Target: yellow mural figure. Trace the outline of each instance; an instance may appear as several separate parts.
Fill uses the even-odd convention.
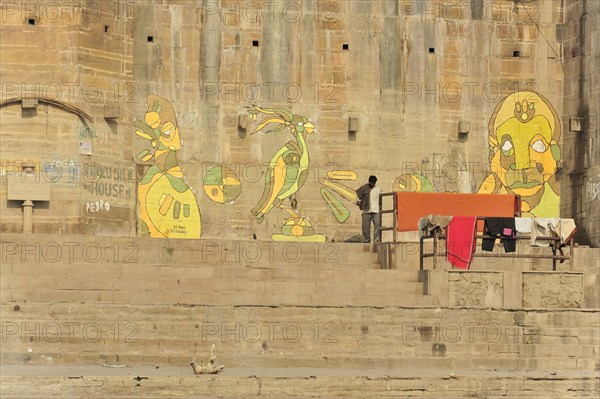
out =
[[[415,173],[407,173],[403,174],[397,178],[394,182],[392,186],[392,191],[397,192],[435,192],[435,188],[429,179],[425,176],[419,173],[413,172]]]
[[[561,129],[557,114],[552,105],[543,97],[535,92],[523,91],[511,94],[498,104],[489,122],[489,154],[491,172],[484,180],[477,193],[513,193],[521,196],[523,216],[538,217],[559,217],[559,185],[555,176],[561,155],[559,144]]]
[[[265,132],[267,134],[288,128],[294,139],[282,146],[270,161],[266,174],[263,194],[257,205],[252,209],[252,213],[258,222],[262,222],[267,214],[275,207],[284,210],[290,217],[285,220],[281,230],[281,234],[273,234],[272,239],[278,241],[300,241],[323,242],[327,239],[324,235],[315,233],[313,226],[306,218],[300,216],[293,207],[288,207],[282,202],[286,199],[293,197],[304,184],[308,176],[309,156],[306,139],[315,130],[315,126],[304,116],[296,115],[281,109],[262,108],[254,106],[249,112],[251,119],[256,121],[259,114],[267,115],[250,134],[254,134],[270,126],[274,126]]]
[[[150,141],[153,151],[145,150],[138,154],[137,158],[145,162],[153,160],[153,164],[146,172],[143,178],[138,184],[138,208],[140,223],[140,231],[142,236],[177,238],[199,238],[201,234],[201,218],[195,194],[185,182],[183,178],[183,173],[177,159],[177,151],[181,149],[181,140],[174,109],[170,102],[159,96],[149,95],[147,99],[148,110],[143,121],[137,119],[134,124],[138,136]]]

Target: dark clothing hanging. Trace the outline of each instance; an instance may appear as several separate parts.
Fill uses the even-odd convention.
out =
[[[516,252],[515,225],[515,218],[491,217],[487,217],[484,222],[484,234],[494,237],[492,238],[484,238],[482,241],[482,250],[489,251],[493,251],[495,241],[496,237],[500,237],[506,253],[512,252]]]

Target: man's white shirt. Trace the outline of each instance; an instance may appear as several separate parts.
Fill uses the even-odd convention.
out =
[[[370,194],[369,203],[370,201],[370,206],[367,212],[370,213],[379,213],[379,198],[381,191],[379,187],[375,187],[371,189]]]

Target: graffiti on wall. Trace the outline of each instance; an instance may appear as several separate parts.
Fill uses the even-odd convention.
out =
[[[586,186],[587,197],[589,201],[599,201],[600,199],[600,182],[590,182],[592,183],[587,183]]]
[[[98,137],[97,133],[94,129],[89,127],[80,126],[77,128],[78,138],[81,139],[91,139],[96,138]]]
[[[397,178],[394,182],[392,186],[392,191],[399,192],[436,192],[436,191],[431,181],[425,176],[419,173],[413,172],[415,173],[407,173],[403,174]]]
[[[559,217],[559,184],[555,176],[561,156],[559,141],[561,133],[561,126],[555,109],[544,97],[532,91],[519,91],[508,96],[498,103],[490,119],[488,129],[490,172],[478,189],[478,193],[513,193],[521,196],[523,216],[544,217]]]
[[[182,169],[177,160],[177,153],[181,148],[182,143],[174,109],[170,102],[163,98],[155,95],[149,95],[147,99],[147,111],[143,120],[137,120],[133,123],[136,128],[136,134],[150,142],[152,149],[142,151],[136,156],[143,161],[152,163],[138,184],[138,205],[140,232],[142,236],[177,238],[199,238],[201,234],[201,217],[195,194],[185,181]]]
[[[271,234],[274,241],[298,241],[323,242],[327,239],[324,235],[316,233],[314,228],[308,219],[300,215],[295,209],[297,204],[295,195],[304,185],[308,177],[309,153],[306,138],[315,131],[315,127],[305,116],[295,115],[283,109],[254,107],[249,112],[250,120],[258,121],[258,115],[264,116],[251,134],[262,132],[266,135],[286,129],[291,133],[292,138],[276,152],[270,161],[266,172],[265,183],[262,196],[256,205],[251,211],[258,223],[262,222],[272,209],[277,208],[287,213],[288,217],[284,220],[280,233]],[[284,200],[289,200],[291,206],[284,204]]]
[[[132,164],[119,164],[117,163],[112,165],[98,162],[87,162],[82,165],[81,173],[84,181],[83,188],[86,193],[93,197],[101,196],[116,199],[129,200],[132,196],[133,187],[131,183],[135,182],[135,172]]]
[[[357,181],[357,176],[356,172],[349,170],[339,170],[337,171],[329,171],[326,178],[320,178],[319,181],[324,187],[320,189],[320,192],[322,197],[338,222],[343,223],[350,217],[350,211],[333,192],[337,193],[342,198],[355,205],[358,200],[355,190],[338,181]]]
[[[95,202],[89,202],[85,203],[85,206],[86,212],[91,212],[93,213],[103,211],[110,211],[110,203],[101,199]]]
[[[242,188],[240,179],[234,171],[223,165],[211,167],[204,176],[203,185],[204,191],[208,198],[217,203],[222,204],[233,202],[241,193]]]

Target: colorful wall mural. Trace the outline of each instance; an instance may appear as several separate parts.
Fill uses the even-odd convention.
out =
[[[520,91],[509,95],[497,104],[488,124],[489,154],[489,173],[478,188],[477,193],[513,193],[521,196],[523,216],[535,217],[559,217],[559,186],[556,175],[561,156],[559,141],[561,132],[559,119],[554,108],[543,96],[531,91]],[[181,139],[173,106],[164,98],[150,94],[147,99],[147,111],[143,120],[135,120],[136,134],[149,141],[152,148],[141,151],[136,158],[152,163],[138,185],[138,198],[140,234],[151,237],[196,238],[201,237],[201,218],[196,196],[184,179],[183,171],[177,160],[177,153],[181,148]],[[271,234],[274,241],[294,241],[325,242],[326,236],[317,232],[311,222],[298,211],[296,195],[305,185],[309,170],[309,147],[306,139],[316,130],[310,119],[286,110],[253,106],[248,112],[250,120],[257,123],[251,135],[261,132],[270,139],[276,137],[273,132],[286,131],[293,136],[271,157],[266,171],[262,196],[251,211],[256,221],[261,224],[275,207],[286,214],[278,232]],[[356,204],[356,191],[347,184],[357,181],[357,173],[352,170],[327,171],[327,176],[319,178],[321,196],[337,222],[345,224],[352,212],[345,202]],[[215,165],[208,170],[202,181],[204,192],[210,200],[218,204],[231,203],[242,194],[242,183],[236,173],[225,165]],[[431,180],[422,173],[413,172],[400,175],[392,184],[392,191],[437,192]]]
[[[431,181],[425,176],[419,173],[407,173],[403,174],[396,179],[392,185],[392,191],[397,192],[436,192],[436,191]]]
[[[288,129],[293,138],[280,148],[270,160],[266,174],[263,195],[251,212],[258,223],[262,222],[267,214],[274,208],[279,208],[289,215],[282,225],[280,234],[276,233],[271,236],[274,241],[298,241],[321,242],[326,241],[326,236],[316,233],[314,228],[308,219],[299,215],[294,206],[285,205],[284,200],[288,199],[296,204],[295,195],[304,185],[308,177],[309,153],[306,138],[315,131],[315,127],[305,116],[295,115],[287,110],[254,106],[248,111],[251,120],[257,121],[260,114],[265,116],[252,131],[251,135],[261,131],[266,134]]]
[[[223,165],[211,167],[204,176],[203,185],[204,191],[208,198],[215,202],[220,204],[231,203],[241,194],[242,188],[241,181],[235,172],[229,168]]]
[[[488,128],[489,142],[489,156],[491,173],[486,177],[477,192],[482,193],[513,193],[521,196],[523,216],[542,217],[559,217],[559,184],[556,178],[557,167],[561,157],[559,142],[561,131],[560,121],[554,107],[542,96],[532,91],[520,91],[507,96],[497,105],[490,119]]]
[[[150,142],[152,150],[143,150],[136,157],[145,162],[152,161],[152,165],[148,169],[138,185],[138,207],[140,235],[144,236],[166,238],[199,238],[201,234],[201,217],[195,194],[184,180],[183,171],[177,160],[177,153],[181,148],[182,143],[174,109],[170,102],[163,98],[155,95],[148,95],[147,100],[147,111],[143,120],[137,120],[133,123],[136,128],[136,134]]]
[[[319,181],[324,187],[320,189],[321,195],[334,216],[339,223],[343,223],[350,217],[350,210],[341,202],[339,198],[332,193],[332,191],[338,194],[344,199],[355,205],[358,200],[355,190],[336,181],[357,181],[357,173],[351,170],[339,170],[337,171],[329,171],[326,178],[320,178]]]

